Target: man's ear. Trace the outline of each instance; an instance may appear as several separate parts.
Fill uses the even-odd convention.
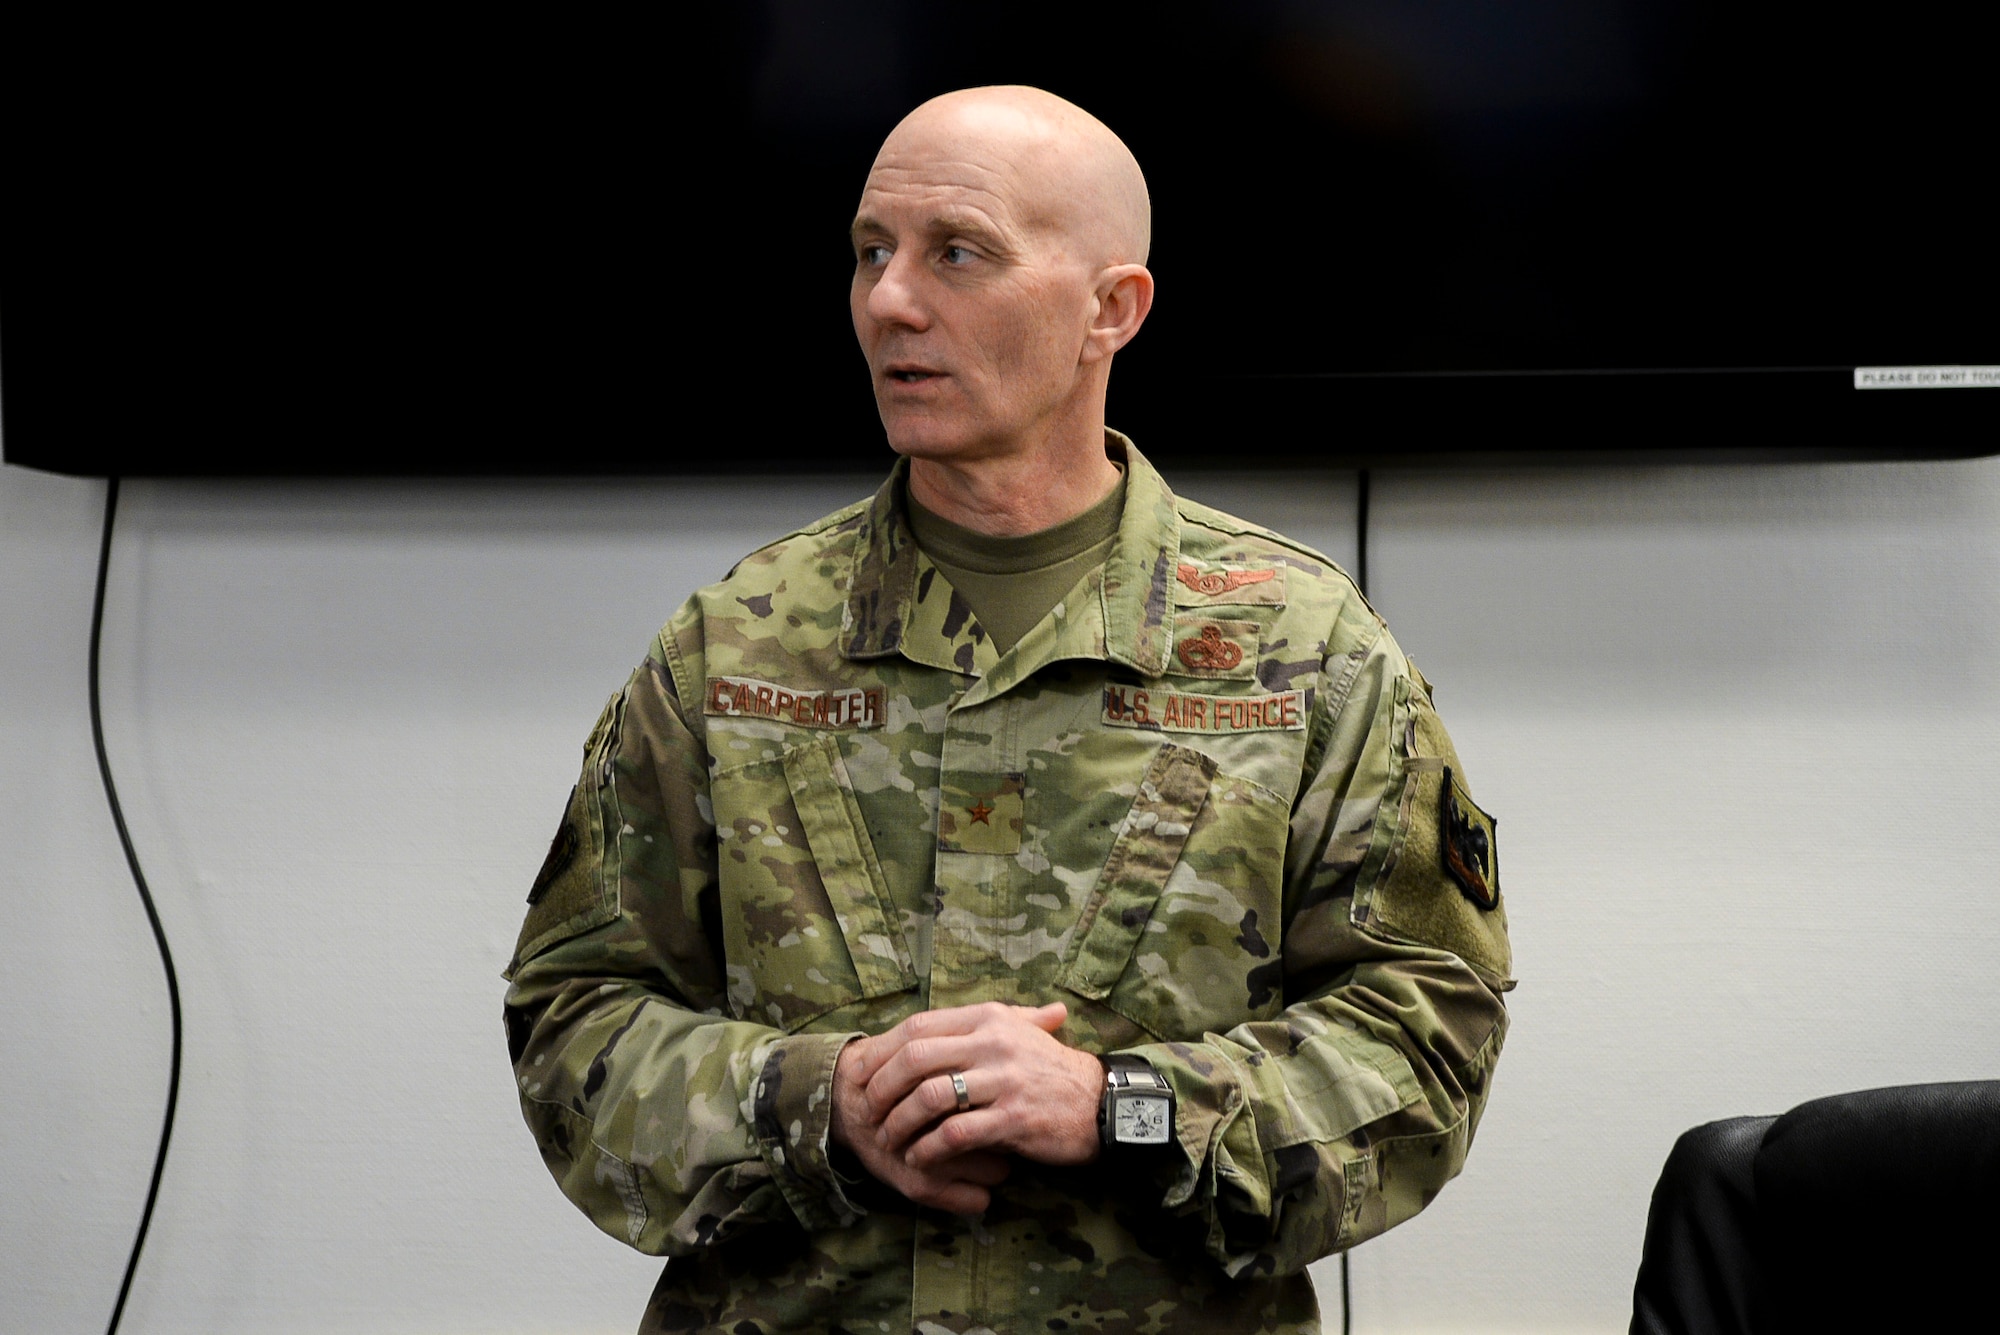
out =
[[[1150,310],[1155,281],[1143,265],[1126,264],[1108,267],[1099,274],[1094,294],[1094,309],[1082,350],[1081,360],[1086,364],[1110,357],[1135,336]]]

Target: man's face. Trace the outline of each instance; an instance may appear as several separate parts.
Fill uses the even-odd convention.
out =
[[[867,181],[853,230],[856,265],[849,298],[854,326],[871,371],[878,406],[892,449],[913,457],[963,460],[1013,454],[1071,406],[1081,382],[1079,360],[1092,308],[1093,270],[1050,216],[1054,211],[1036,187],[1033,154],[968,133],[906,125],[886,144]]]

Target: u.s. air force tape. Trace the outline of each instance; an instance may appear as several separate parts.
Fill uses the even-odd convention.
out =
[[[1102,721],[1109,725],[1150,730],[1216,734],[1303,730],[1306,725],[1305,693],[1301,690],[1250,696],[1220,696],[1124,685],[1107,685],[1104,691]]]

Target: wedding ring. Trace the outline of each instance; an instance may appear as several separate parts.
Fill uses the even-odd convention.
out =
[[[972,1106],[967,1086],[962,1073],[953,1072],[949,1077],[955,1094],[956,1102],[955,1111],[961,1113],[968,1111]]]

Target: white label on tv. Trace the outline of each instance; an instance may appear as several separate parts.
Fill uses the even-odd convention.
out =
[[[1984,387],[2000,387],[2000,366],[1932,365],[1928,366],[1858,367],[1854,369],[1854,388],[1859,389],[1918,389]]]

